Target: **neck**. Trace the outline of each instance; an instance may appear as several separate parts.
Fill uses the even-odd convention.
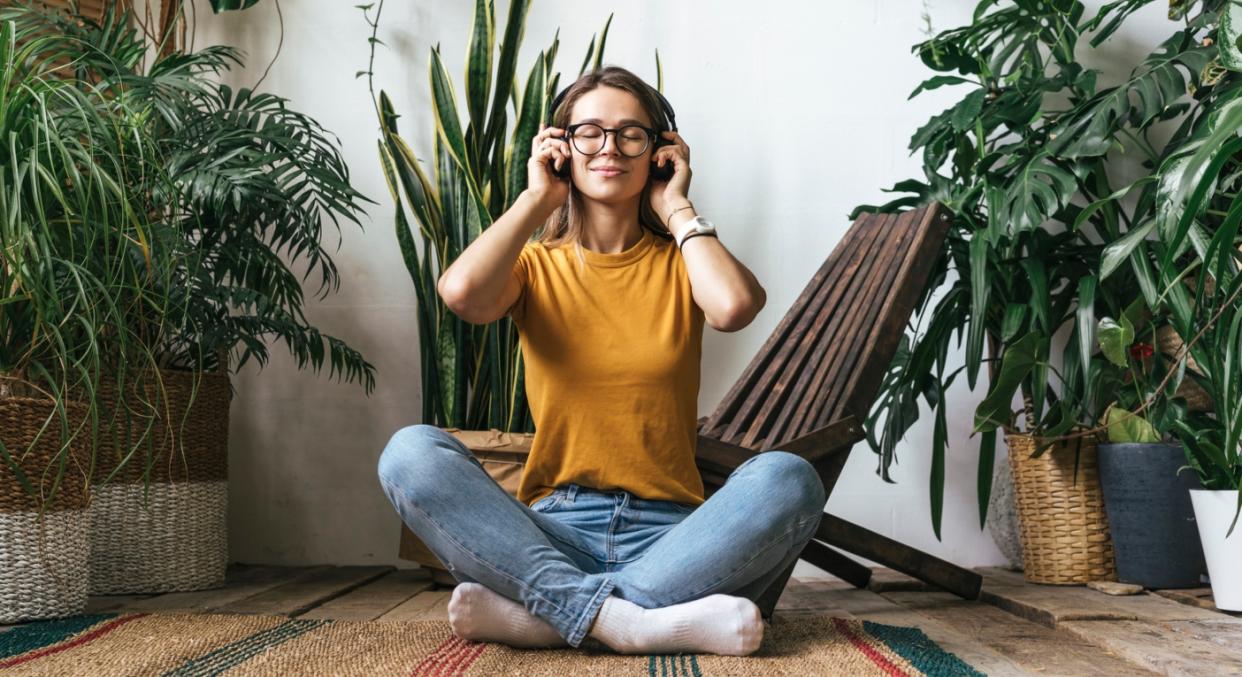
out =
[[[619,253],[635,245],[643,235],[638,216],[638,208],[640,197],[631,200],[620,203],[605,203],[587,199],[582,200],[584,210],[583,219],[584,228],[581,237],[582,246],[594,252],[608,254]]]

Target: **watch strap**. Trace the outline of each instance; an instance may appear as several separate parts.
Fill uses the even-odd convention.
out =
[[[709,236],[718,238],[718,234],[714,232],[700,231],[696,232],[692,232],[685,236],[681,241],[679,248],[684,247],[684,243],[688,240],[694,237],[699,236]]]

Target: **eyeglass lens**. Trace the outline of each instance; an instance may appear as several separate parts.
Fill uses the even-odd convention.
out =
[[[622,154],[632,158],[642,155],[645,151],[649,142],[649,136],[646,130],[641,126],[629,125],[615,131],[615,142],[618,149]],[[606,136],[605,129],[589,122],[576,128],[572,138],[574,145],[579,152],[588,155],[593,155],[601,151],[605,144]]]

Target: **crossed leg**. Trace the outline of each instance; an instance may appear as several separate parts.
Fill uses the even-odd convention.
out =
[[[682,522],[669,529],[642,557],[618,572],[604,573],[574,531],[549,516],[534,512],[503,490],[458,440],[435,426],[417,425],[400,430],[385,449],[378,468],[382,487],[404,521],[464,584],[454,595],[471,596],[476,607],[506,618],[507,628],[539,635],[537,619],[544,620],[575,648],[590,632],[615,648],[621,643],[633,650],[703,646],[707,638],[694,634],[695,626],[719,625],[724,611],[742,618],[743,608],[725,597],[756,599],[794,562],[816,527],[827,497],[813,466],[794,454],[777,450],[756,455],[735,469],[724,486]],[[654,634],[677,627],[683,631],[678,644],[669,644]],[[523,608],[530,617],[518,619]]]

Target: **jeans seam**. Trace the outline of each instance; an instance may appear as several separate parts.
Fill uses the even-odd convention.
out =
[[[605,597],[612,592],[616,583],[609,577],[605,576],[600,586],[588,602],[581,617],[575,624],[567,641],[576,648],[584,639],[587,633],[587,629],[598,613],[598,606],[602,606],[603,600],[597,607],[595,603],[601,596]],[[576,638],[576,641],[569,641]]]
[[[565,614],[570,615],[569,611],[555,602],[538,593],[534,588],[520,579],[505,571],[498,569],[489,562],[479,557],[463,544],[453,538],[451,534],[443,529],[423,510],[407,496],[408,505],[420,513],[431,526],[446,539],[458,547],[472,559],[484,567],[516,584],[521,588],[529,589],[536,597]]]
[[[814,517],[805,519],[799,521],[776,538],[771,540],[765,547],[758,549],[757,553],[736,568],[726,576],[700,588],[699,590],[692,594],[687,596],[688,599],[697,599],[705,591],[721,585],[729,581],[750,564],[771,549],[774,544],[788,535],[793,532],[801,529],[807,525],[813,519],[820,519],[820,514]]]

